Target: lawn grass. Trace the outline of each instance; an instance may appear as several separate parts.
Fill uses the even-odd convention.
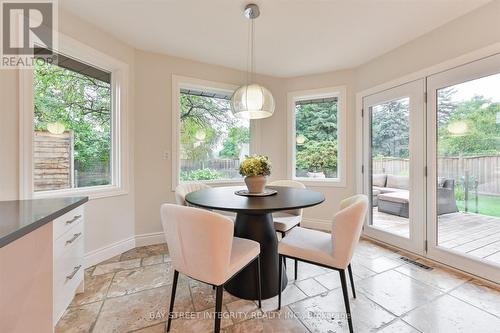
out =
[[[478,195],[478,213],[484,215],[491,216],[500,217],[500,196],[496,197],[497,196],[490,196]],[[475,197],[473,195],[468,202],[468,212],[476,213]],[[464,201],[460,201],[456,201],[459,211],[464,212]]]

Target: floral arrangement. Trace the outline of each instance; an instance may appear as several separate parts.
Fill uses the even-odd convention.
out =
[[[250,156],[246,156],[245,160],[241,163],[239,171],[240,175],[248,177],[251,176],[269,176],[271,173],[271,162],[267,156],[259,155],[252,155]]]

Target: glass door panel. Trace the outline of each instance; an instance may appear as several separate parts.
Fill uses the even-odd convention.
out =
[[[409,166],[410,162],[409,139],[410,126],[409,111],[410,97],[405,97],[371,106],[370,110],[371,120],[371,179],[372,215],[371,224],[379,229],[402,237],[409,238],[410,230],[409,226],[410,178]]]
[[[496,74],[442,88],[437,90],[437,195],[436,202],[437,208],[438,246],[500,265],[500,88],[500,74]]]
[[[427,182],[428,194],[428,221],[429,257],[500,283],[500,55],[496,55],[428,77],[427,82],[429,100],[427,113],[429,138],[427,149],[427,158],[430,171]]]
[[[424,177],[423,173],[424,161],[422,149],[424,140],[423,133],[424,108],[423,104],[424,88],[423,80],[418,80],[368,96],[363,99],[363,108],[366,112],[364,119],[364,165],[367,169],[364,173],[364,190],[371,200],[371,207],[367,224],[365,228],[365,234],[376,239],[416,252],[423,252],[423,228],[424,224],[423,205]]]

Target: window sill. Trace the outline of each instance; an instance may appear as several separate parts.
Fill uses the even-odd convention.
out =
[[[244,186],[245,184],[243,179],[239,180],[235,179],[237,180],[210,180],[188,181],[177,183],[180,184],[184,184],[192,182],[196,182],[205,184],[213,187],[228,186]],[[171,190],[173,191],[171,192],[175,192],[175,188]]]
[[[317,178],[319,179],[308,178],[294,177],[293,180],[300,182],[309,187],[334,187],[345,188],[346,184],[344,180],[340,179],[325,179]]]
[[[36,192],[31,195],[33,199],[49,198],[58,197],[81,196],[88,196],[90,200],[119,196],[128,194],[128,191],[120,187],[115,186],[111,185],[105,186],[96,186],[87,188],[71,189],[56,190],[50,191]]]

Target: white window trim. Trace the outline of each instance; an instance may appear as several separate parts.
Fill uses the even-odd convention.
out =
[[[346,100],[347,91],[346,86],[333,86],[324,88],[289,92],[287,96],[287,103],[288,107],[287,118],[287,127],[288,131],[287,140],[287,174],[288,178],[300,181],[304,183],[308,186],[325,187],[346,187]],[[304,177],[295,177],[295,165],[296,161],[295,150],[295,139],[296,135],[295,122],[295,105],[296,101],[318,98],[325,98],[328,97],[338,97],[337,120],[337,146],[338,151],[337,162],[337,178],[316,179],[312,179]]]
[[[33,82],[34,78],[32,69],[19,70],[20,143],[19,148],[20,168],[19,191],[21,199],[30,199],[69,196],[88,196],[92,199],[128,194],[129,184],[128,171],[129,167],[128,146],[128,96],[129,68],[127,64],[98,51],[78,41],[58,32],[59,44],[55,51],[93,65],[112,73],[112,153],[111,165],[112,175],[111,184],[107,185],[36,192],[34,192],[33,177],[33,150],[34,128],[33,122],[34,112],[34,95]]]
[[[177,75],[173,74],[172,77],[172,156],[171,160],[172,162],[172,192],[180,183],[180,144],[179,135],[181,126],[180,121],[180,88],[191,89],[209,89],[226,93],[235,91],[238,87],[237,85],[212,81]],[[260,144],[260,128],[256,122],[252,120],[250,122],[250,153],[252,154],[257,151]],[[213,186],[222,185],[244,185],[243,177],[241,180],[228,179],[199,181]]]

